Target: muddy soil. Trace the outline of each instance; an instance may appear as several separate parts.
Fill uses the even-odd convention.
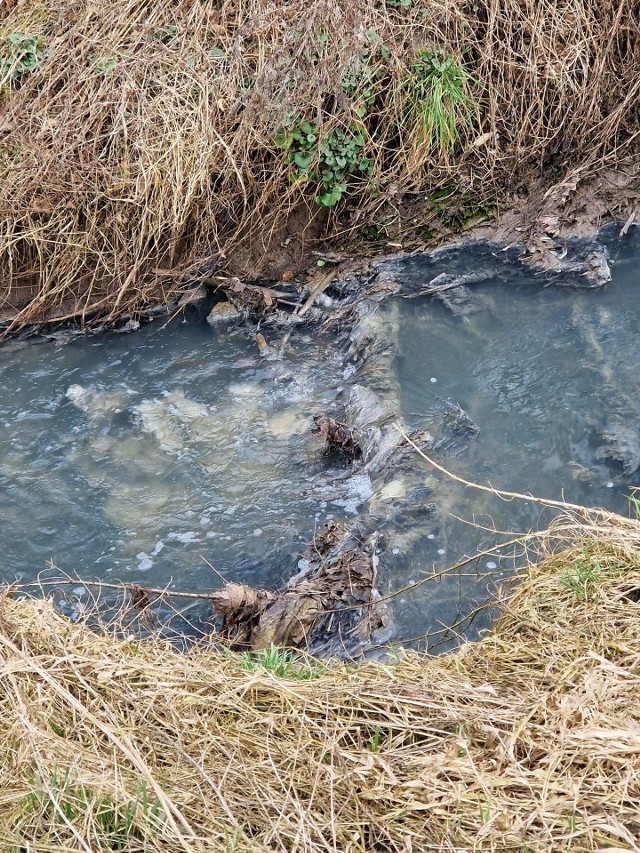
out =
[[[214,272],[225,277],[235,276],[244,281],[284,282],[298,294],[310,293],[316,282],[334,268],[337,276],[365,271],[373,259],[400,252],[427,251],[441,245],[469,239],[489,240],[520,251],[522,259],[546,270],[562,270],[563,241],[568,238],[589,238],[610,221],[626,229],[640,225],[640,164],[637,158],[630,157],[592,171],[588,167],[579,167],[554,184],[531,176],[495,195],[495,199],[480,206],[456,195],[435,205],[427,197],[394,199],[393,205],[384,204],[371,211],[346,211],[341,217],[311,205],[298,205],[283,223],[266,222],[259,233],[248,234],[224,257],[212,259],[195,278],[160,269],[156,301],[141,307],[135,317],[117,317],[119,324],[142,319],[146,312],[168,304],[170,313],[175,311],[181,296],[189,292],[198,281]],[[42,324],[72,320],[81,326],[112,325],[116,319],[92,318],[83,313],[82,299],[64,301],[53,309],[43,309]],[[20,310],[39,295],[25,282],[0,298],[0,330],[7,329]],[[601,275],[596,258],[595,276]]]

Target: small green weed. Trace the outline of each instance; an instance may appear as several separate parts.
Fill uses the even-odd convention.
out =
[[[241,849],[240,846],[243,841],[244,834],[242,826],[238,826],[232,832],[227,828],[224,829],[225,839],[225,853],[237,853]]]
[[[286,159],[291,168],[290,180],[319,180],[319,191],[315,199],[317,204],[324,207],[332,207],[340,202],[347,191],[347,182],[349,175],[359,172],[370,177],[373,173],[373,161],[362,154],[365,143],[364,129],[357,127],[337,128],[320,140],[316,125],[308,121],[303,121],[284,128],[276,138],[276,144],[286,152]]]
[[[269,649],[264,649],[253,653],[245,652],[242,657],[243,666],[246,671],[253,672],[264,670],[279,677],[300,680],[309,680],[316,677],[321,673],[318,669],[310,666],[308,662],[302,663],[294,657],[294,653],[285,649],[280,649],[272,644]]]
[[[584,548],[580,557],[574,558],[569,566],[560,577],[560,583],[566,588],[573,592],[579,602],[592,602],[597,601],[599,596],[598,589],[606,578],[611,578],[620,573],[625,567],[623,563],[615,560],[602,563],[592,554],[588,548]]]
[[[39,814],[47,823],[64,825],[85,822],[88,815],[92,818],[91,824],[95,833],[96,850],[143,852],[144,834],[137,825],[136,819],[141,817],[152,826],[157,822],[160,815],[160,801],[156,798],[150,799],[145,783],[137,785],[136,796],[125,803],[116,801],[111,796],[99,796],[89,787],[72,784],[70,770],[61,777],[56,773],[51,773],[47,785],[41,780],[34,783],[33,790],[24,800],[24,811],[28,814]]]
[[[380,747],[381,733],[381,729],[379,725],[375,725],[373,735],[367,747],[370,752],[378,752]]]
[[[32,72],[44,56],[44,41],[42,37],[21,33],[14,33],[7,36],[0,52],[0,84],[7,82],[18,83],[28,74]]]
[[[633,489],[631,494],[628,499],[629,501],[631,513],[636,520],[640,521],[640,499],[637,494],[640,494],[640,489]]]
[[[109,76],[117,64],[117,59],[112,56],[97,56],[93,58],[93,64],[98,71],[105,76]]]
[[[486,825],[490,821],[491,817],[491,810],[492,804],[490,795],[488,795],[487,802],[483,805],[479,800],[479,804],[480,820],[482,825]]]
[[[436,147],[440,154],[450,152],[459,140],[461,134],[470,128],[473,116],[478,105],[468,92],[474,82],[473,78],[452,55],[422,50],[417,52],[405,86],[407,93],[407,120],[414,144],[418,146]]]
[[[167,25],[163,27],[156,28],[153,35],[154,39],[166,45],[171,43],[176,37],[178,31],[176,25]]]

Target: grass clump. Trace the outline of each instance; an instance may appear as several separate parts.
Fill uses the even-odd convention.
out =
[[[56,614],[50,602],[0,597],[0,664],[4,673],[0,698],[0,849],[13,851],[104,850],[189,853],[206,850],[265,851],[281,850],[318,851],[482,850],[488,851],[633,849],[640,832],[639,753],[640,710],[640,530],[637,521],[594,511],[577,516],[573,510],[539,538],[538,561],[505,591],[496,627],[486,638],[435,659],[405,651],[391,664],[370,662],[351,667],[308,662],[315,677],[296,677],[299,661],[272,647],[251,657],[218,652],[204,645],[182,654],[160,638],[133,643],[71,623]],[[598,596],[577,596],[562,578],[580,565],[599,566]]]
[[[318,677],[322,670],[317,662],[313,665],[308,660],[301,657],[300,653],[285,649],[280,649],[272,644],[269,648],[254,652],[245,652],[242,657],[243,668],[248,672],[258,672],[262,671],[273,674],[279,678],[298,680],[308,680]]]
[[[145,853],[147,837],[162,821],[160,804],[156,797],[150,798],[145,784],[138,785],[134,797],[124,802],[118,802],[109,795],[100,795],[97,791],[82,784],[75,785],[69,768],[63,775],[52,771],[47,779],[34,780],[31,793],[26,795],[21,803],[24,816],[34,825],[49,826],[49,835],[55,838],[56,829],[65,837],[70,828],[84,827],[84,836],[88,841],[91,850],[125,853]]]
[[[461,140],[465,139],[473,126],[473,120],[479,106],[469,93],[478,86],[468,72],[452,55],[438,54],[428,50],[417,51],[407,83],[407,117],[414,157],[423,158],[426,152],[436,151],[439,156],[447,156]]]
[[[582,602],[597,601],[600,596],[602,584],[611,579],[624,570],[625,565],[615,558],[603,561],[598,554],[594,554],[591,547],[587,545],[580,551],[574,554],[567,562],[567,566],[560,576],[561,583],[575,595],[577,600]]]

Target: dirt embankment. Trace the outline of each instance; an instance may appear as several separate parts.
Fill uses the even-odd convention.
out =
[[[604,185],[588,217],[613,214],[625,220],[637,204],[637,175],[626,175],[622,157],[637,151],[640,50],[640,25],[633,2],[572,3],[436,1],[426,4],[402,0],[314,0],[306,4],[270,0],[101,4],[66,0],[36,4],[4,0],[0,32],[0,316],[12,329],[53,316],[113,319],[157,300],[167,300],[189,280],[211,270],[277,278],[289,269],[297,275],[328,247],[356,242],[377,252],[392,244],[430,245],[483,221],[492,229],[496,214],[507,212],[506,225],[529,228],[538,196],[555,186],[544,202],[575,198],[582,186]],[[608,193],[607,175],[625,185]]]

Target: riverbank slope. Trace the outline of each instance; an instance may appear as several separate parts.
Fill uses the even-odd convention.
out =
[[[229,2],[93,4],[71,0],[33,4],[6,0],[0,30],[0,319],[10,331],[54,317],[109,322],[159,301],[170,301],[187,283],[214,271],[251,277],[303,276],[310,263],[337,245],[369,247],[376,252],[398,243],[428,246],[513,210],[520,225],[507,216],[507,230],[519,228],[523,243],[545,204],[563,211],[580,187],[596,188],[590,218],[626,217],[635,212],[639,185],[633,160],[638,140],[640,26],[630,3],[489,2],[382,0],[290,2]]]
[[[505,594],[499,620],[489,637],[436,659],[406,653],[394,664],[333,665],[272,652],[251,657],[198,649],[182,654],[166,643],[116,639],[60,618],[48,602],[0,598],[0,654],[4,674],[0,710],[0,834],[3,850],[235,851],[320,850],[376,851],[470,850],[637,850],[640,759],[640,628],[640,530],[638,522],[590,510],[582,519],[564,515],[543,539],[544,556]]]

